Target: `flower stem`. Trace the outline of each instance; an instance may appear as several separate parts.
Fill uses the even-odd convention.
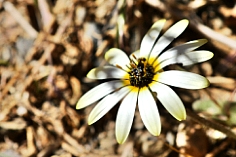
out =
[[[219,131],[227,135],[227,136],[236,140],[236,134],[229,129],[223,125],[219,123],[211,121],[199,116],[199,115],[192,111],[188,109],[187,110],[187,115],[195,121],[201,124],[214,129]]]

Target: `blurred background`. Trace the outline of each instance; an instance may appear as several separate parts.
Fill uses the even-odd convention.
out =
[[[71,157],[75,156],[84,157],[174,157],[183,156],[206,157],[236,157],[236,140],[216,130],[211,124],[218,123],[236,133],[236,0],[230,0],[99,0],[0,0],[0,157],[45,157],[49,156],[58,157]],[[118,105],[92,126],[87,126],[87,118],[94,105],[81,110],[76,110],[75,106],[81,95],[101,82],[86,79],[86,73],[93,67],[105,65],[104,54],[110,48],[117,47],[125,51],[128,55],[139,48],[142,38],[154,22],[163,18],[168,19],[162,33],[179,20],[185,18],[189,20],[190,24],[183,34],[174,41],[168,48],[193,40],[205,38],[209,42],[198,49],[207,50],[214,52],[214,57],[209,61],[188,67],[184,67],[180,65],[172,65],[167,68],[185,70],[200,74],[208,78],[211,83],[210,87],[200,90],[189,90],[174,88],[183,101],[185,105],[195,116],[190,116],[184,121],[180,122],[176,120],[158,103],[158,107],[161,115],[162,127],[161,135],[157,137],[153,136],[145,129],[137,109],[134,121],[129,137],[122,146],[117,143],[115,137],[115,122]],[[197,123],[196,116],[200,116],[207,120],[207,124]]]

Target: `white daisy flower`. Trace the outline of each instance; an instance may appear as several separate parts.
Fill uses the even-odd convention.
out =
[[[175,70],[163,71],[163,68],[171,64],[180,63],[184,66],[190,65],[208,60],[213,57],[213,53],[205,50],[194,50],[207,42],[205,39],[201,39],[188,42],[170,49],[164,52],[163,51],[167,46],[185,30],[189,22],[185,19],[178,22],[170,28],[157,40],[166,20],[162,20],[156,21],[144,37],[141,43],[140,51],[135,51],[129,58],[122,50],[115,48],[110,49],[105,55],[106,61],[112,65],[110,65],[92,69],[87,75],[88,78],[95,79],[112,79],[114,80],[103,83],[92,89],[82,96],[76,105],[76,109],[80,109],[88,106],[99,100],[100,100],[91,112],[88,118],[88,124],[93,124],[102,117],[122,99],[118,112],[116,122],[116,137],[119,144],[124,143],[130,131],[135,113],[136,104],[138,104],[139,111],[143,122],[148,131],[155,136],[159,136],[161,129],[161,123],[159,114],[155,99],[157,98],[173,117],[180,121],[186,119],[186,110],[181,100],[177,95],[168,85],[188,89],[199,89],[207,87],[209,85],[209,81],[204,77],[193,73]]]

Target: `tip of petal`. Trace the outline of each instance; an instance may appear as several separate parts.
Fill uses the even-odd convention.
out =
[[[123,144],[126,140],[127,139],[120,139],[118,138],[116,139],[119,144]]]
[[[177,120],[181,121],[186,119],[186,111],[180,115],[175,117]]]
[[[160,132],[155,132],[157,133],[151,133],[155,136],[159,136],[160,134]]]
[[[184,20],[179,20],[181,21],[177,22],[184,26],[187,26],[189,23],[190,22],[186,19],[182,19]]]
[[[215,53],[209,52],[209,59],[213,58],[214,54]]]
[[[94,77],[96,69],[94,69],[96,68],[92,69],[88,72],[86,76],[89,78],[93,79],[95,76]]]
[[[77,109],[81,109],[80,101],[78,101],[76,105],[76,109],[79,110]]]
[[[207,78],[206,80],[205,87],[208,87],[210,84],[210,82]]]
[[[195,40],[187,42],[188,43],[197,43],[198,46],[201,46],[208,42],[208,40],[206,39],[197,39],[199,40]]]
[[[206,39],[199,39],[196,41],[202,45],[208,42],[208,40]]]
[[[202,76],[203,80],[201,83],[199,80],[199,83],[198,88],[195,89],[202,89],[208,87],[210,84],[209,80],[206,78]]]
[[[91,112],[88,118],[88,125],[91,125],[100,119],[99,117],[98,119],[94,118],[94,117]]]
[[[82,96],[78,101],[76,105],[76,109],[78,110],[83,108],[87,106],[85,106],[86,103],[84,98]]]
[[[92,125],[94,123],[92,121],[88,121],[88,125]]]
[[[183,30],[180,32],[183,32],[186,28],[188,26],[189,22],[187,19],[185,19],[178,21],[174,26],[174,28],[177,30]]]
[[[153,24],[151,28],[153,28],[157,26],[158,25],[160,25],[160,23],[165,23],[166,21],[166,19],[161,19],[159,20]]]
[[[104,57],[106,61],[109,61],[110,57],[112,53],[115,53],[115,51],[119,51],[120,50],[116,48],[112,48],[110,49],[106,52]]]
[[[176,119],[179,121],[185,120],[186,118],[186,110],[185,109],[181,112],[183,113],[181,113],[176,114],[178,113],[172,114],[173,118],[174,116],[175,118]]]

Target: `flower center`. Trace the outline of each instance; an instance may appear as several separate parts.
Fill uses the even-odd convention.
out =
[[[150,83],[151,83],[154,75],[154,68],[150,65],[148,64],[146,59],[144,58],[139,58],[138,60],[137,58],[137,63],[136,63],[133,61],[132,60],[130,64],[131,68],[130,67],[131,71],[130,70],[129,75],[130,84],[133,86],[139,87],[140,88],[146,86]]]

